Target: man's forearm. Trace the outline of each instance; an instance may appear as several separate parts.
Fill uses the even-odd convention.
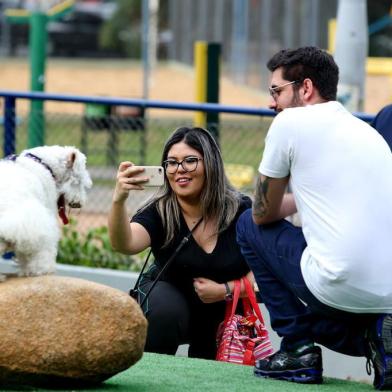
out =
[[[260,175],[257,180],[254,201],[252,211],[254,219],[260,219],[264,218],[268,211],[268,200],[266,196],[268,191],[269,181],[270,180],[268,177],[263,181]]]
[[[262,175],[260,175],[257,181],[254,200],[252,214],[253,212],[253,219],[256,224],[264,224],[273,222],[283,218],[295,212],[295,206],[294,199],[289,198],[284,202],[284,197],[289,179],[289,177],[279,178],[273,178]]]

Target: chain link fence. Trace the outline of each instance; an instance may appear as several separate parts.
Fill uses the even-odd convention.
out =
[[[110,205],[118,165],[121,161],[128,160],[140,165],[159,165],[164,144],[171,133],[179,126],[193,126],[193,113],[181,111],[148,109],[148,113],[139,108],[96,104],[85,104],[81,114],[47,111],[38,115],[31,114],[27,108],[18,109],[15,117],[12,112],[6,115],[15,120],[15,152],[19,153],[28,146],[30,140],[42,139],[46,145],[73,145],[86,154],[88,168],[93,180],[93,187],[90,191],[88,201],[81,211],[72,211],[71,215],[78,221],[78,228],[82,230],[105,225]],[[218,139],[228,176],[234,186],[249,194],[253,192],[254,181],[264,145],[264,140],[271,118],[258,116],[230,114],[221,114],[218,126]],[[131,193],[128,207],[131,215],[151,194],[152,190]],[[2,151],[10,141],[2,126]],[[44,135],[34,135],[35,131],[41,133],[44,129]],[[8,120],[5,116],[3,123]]]
[[[0,97],[4,97],[3,110],[0,145],[4,155],[21,152],[34,142],[40,141],[47,145],[73,145],[87,155],[87,166],[93,180],[93,186],[89,193],[88,203],[79,211],[75,210],[71,211],[71,225],[64,226],[57,261],[61,263],[139,271],[145,257],[145,251],[131,257],[113,251],[110,244],[107,227],[107,218],[110,207],[117,169],[120,162],[127,160],[139,165],[159,165],[164,144],[171,133],[177,128],[183,126],[194,126],[194,110],[220,111],[219,124],[209,124],[210,129],[214,132],[221,149],[227,175],[232,184],[241,191],[252,197],[259,163],[263,152],[265,136],[272,120],[273,112],[265,109],[255,109],[234,107],[212,104],[183,104],[166,102],[110,99],[93,97],[76,97],[54,96],[49,94],[9,93],[0,91]],[[154,188],[148,189],[144,191],[133,191],[129,197],[127,207],[131,216],[153,194]],[[36,105],[29,106],[30,99],[50,100],[38,111]],[[359,117],[369,122],[374,116],[362,113]],[[52,110],[51,100],[56,101],[56,110]]]

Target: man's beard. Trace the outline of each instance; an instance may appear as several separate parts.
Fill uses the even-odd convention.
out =
[[[293,92],[293,97],[289,104],[285,107],[284,108],[278,107],[274,110],[278,113],[282,111],[287,108],[291,108],[305,106],[303,102],[300,98],[299,95],[299,91],[294,89]]]
[[[293,93],[293,97],[288,107],[291,107],[289,108],[304,106],[303,102],[300,98],[299,95],[299,91],[295,89],[294,89]]]

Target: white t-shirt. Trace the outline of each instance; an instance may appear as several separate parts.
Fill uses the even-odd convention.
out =
[[[333,101],[309,106],[286,109],[276,116],[268,132],[264,154],[258,171],[267,177],[280,178],[290,175],[291,186],[302,223],[307,246],[301,258],[301,269],[307,286],[320,301],[335,308],[356,313],[373,313],[392,312],[392,155],[389,147],[382,137],[369,125],[353,116],[338,102]]]

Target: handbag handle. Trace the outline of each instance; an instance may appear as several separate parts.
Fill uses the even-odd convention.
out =
[[[233,297],[233,299],[226,302],[225,315],[224,320],[224,324],[227,324],[230,319],[234,314],[238,304],[240,293],[240,280],[234,280]]]
[[[242,280],[244,283],[245,289],[247,294],[247,298],[249,301],[252,308],[259,320],[262,325],[265,325],[265,323],[261,312],[258,304],[257,303],[256,297],[253,289],[251,284],[247,278],[243,276]]]
[[[241,281],[239,280],[235,280],[234,283],[234,288],[232,305],[231,310],[230,317],[233,317],[237,307],[240,296],[241,288]]]
[[[225,321],[225,325],[231,317],[233,317],[235,312],[238,305],[241,289],[241,281],[243,282],[247,296],[246,298],[242,298],[244,310],[251,314],[253,310],[261,324],[265,325],[264,319],[257,303],[256,297],[252,286],[246,276],[242,278],[234,281],[233,300],[229,302],[227,302],[224,323]]]

